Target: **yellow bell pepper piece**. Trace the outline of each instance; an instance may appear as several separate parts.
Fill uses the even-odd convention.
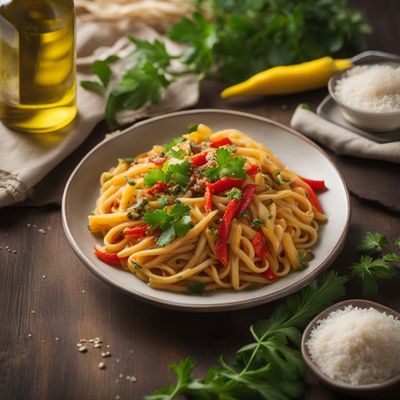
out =
[[[226,98],[234,96],[251,95],[279,95],[297,93],[322,87],[326,85],[330,77],[339,71],[351,67],[353,63],[348,59],[339,59],[335,60],[330,57],[325,57],[315,60],[299,64],[284,66],[277,66],[258,73],[247,80],[227,88],[221,92],[221,98]]]

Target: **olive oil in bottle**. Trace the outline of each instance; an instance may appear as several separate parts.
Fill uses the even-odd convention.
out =
[[[73,0],[0,0],[0,118],[4,124],[16,130],[32,133],[44,133],[57,131],[72,122],[77,113],[76,102],[76,83],[74,37],[74,7]]]

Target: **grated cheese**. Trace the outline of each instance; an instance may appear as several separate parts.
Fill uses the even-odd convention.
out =
[[[400,111],[400,67],[393,67],[389,65],[380,64],[370,65],[357,66],[351,69],[342,78],[337,81],[335,88],[335,93],[339,101],[348,106],[365,111],[374,112],[387,112]]]
[[[320,321],[312,331],[306,344],[312,359],[328,377],[341,382],[356,385],[376,383],[385,381],[400,372],[400,321],[392,316],[372,308],[366,309],[350,306],[333,312],[324,319]]]

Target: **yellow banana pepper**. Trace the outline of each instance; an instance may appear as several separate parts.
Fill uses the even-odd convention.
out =
[[[284,66],[277,66],[258,73],[247,80],[227,88],[221,92],[221,98],[226,98],[234,96],[251,95],[279,95],[297,93],[322,87],[326,85],[330,77],[339,71],[351,67],[353,63],[348,59],[339,59],[335,60],[330,57],[325,57],[315,60],[299,64]]]

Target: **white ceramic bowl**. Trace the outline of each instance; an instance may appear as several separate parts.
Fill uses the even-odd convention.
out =
[[[144,121],[137,124],[118,135],[97,145],[78,165],[68,181],[63,197],[62,210],[63,225],[68,239],[75,252],[88,268],[102,279],[116,287],[136,296],[143,300],[166,307],[190,311],[219,311],[245,308],[268,302],[286,296],[307,285],[328,267],[339,253],[344,243],[350,219],[350,205],[348,193],[342,177],[330,159],[317,145],[298,133],[280,124],[255,115],[225,110],[193,110],[169,114]],[[94,244],[101,243],[101,239],[91,234],[87,228],[87,217],[94,207],[99,191],[99,175],[113,166],[119,157],[130,157],[148,150],[156,143],[166,143],[171,138],[180,134],[186,130],[188,125],[194,123],[205,123],[215,130],[230,128],[237,128],[271,149],[290,168],[302,175],[314,179],[325,179],[328,189],[317,196],[330,221],[321,227],[317,244],[312,249],[314,256],[308,268],[298,272],[294,272],[274,283],[255,290],[237,292],[229,290],[220,290],[207,295],[200,296],[169,292],[152,289],[132,274],[123,270],[111,267],[97,259],[93,253]]]
[[[339,80],[345,77],[352,68],[335,74],[328,82],[328,89],[330,94],[341,109],[342,114],[345,120],[351,124],[366,130],[373,132],[386,132],[393,131],[400,128],[400,111],[386,112],[371,112],[355,108],[341,102],[336,95],[336,85]],[[394,63],[383,63],[386,64],[400,66],[400,64]]]

